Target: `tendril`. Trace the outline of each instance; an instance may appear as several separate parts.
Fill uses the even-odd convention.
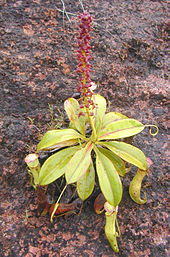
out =
[[[149,131],[150,135],[155,136],[158,134],[159,130],[157,126],[155,125],[145,125],[145,127],[149,127]],[[155,128],[156,130],[156,132],[152,132],[152,128]]]

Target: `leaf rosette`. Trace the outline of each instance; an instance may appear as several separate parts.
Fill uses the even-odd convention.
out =
[[[70,121],[69,129],[59,129],[47,131],[40,142],[37,147],[37,152],[44,151],[56,150],[58,151],[47,159],[42,166],[39,173],[39,185],[47,185],[64,175],[66,180],[66,184],[76,183],[79,197],[84,201],[90,196],[93,191],[95,182],[95,170],[98,177],[99,185],[104,196],[107,202],[116,207],[121,201],[123,191],[120,176],[125,176],[126,172],[125,163],[129,163],[134,165],[143,170],[147,170],[147,163],[146,158],[141,150],[127,143],[118,141],[119,140],[133,136],[141,132],[145,126],[135,119],[130,119],[124,115],[116,112],[112,112],[106,113],[106,102],[105,98],[97,94],[92,96],[95,104],[94,114],[91,120],[93,125],[91,131],[89,133],[90,123],[87,115],[79,117],[79,114],[81,110],[79,103],[76,99],[72,98],[67,99],[64,104],[65,110]]]

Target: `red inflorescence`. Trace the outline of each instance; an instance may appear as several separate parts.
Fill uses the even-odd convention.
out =
[[[78,49],[77,53],[78,65],[76,71],[76,72],[80,74],[79,84],[78,87],[78,91],[80,92],[82,101],[80,107],[80,108],[84,108],[85,107],[89,109],[92,108],[92,110],[95,106],[92,100],[92,96],[93,94],[90,88],[91,86],[90,71],[91,73],[90,64],[90,58],[91,60],[90,51],[91,47],[89,43],[90,39],[91,39],[90,34],[92,19],[89,13],[85,10],[79,17],[79,24]],[[79,114],[82,115],[83,111]],[[91,115],[93,115],[92,113],[91,111]]]

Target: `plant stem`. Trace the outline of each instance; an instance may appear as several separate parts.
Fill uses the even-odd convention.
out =
[[[86,112],[88,116],[92,130],[93,134],[92,135],[93,140],[96,141],[97,136],[96,135],[96,131],[93,120],[92,121],[92,116],[91,116],[88,108],[86,108]]]
[[[53,218],[56,211],[58,207],[58,204],[66,188],[68,184],[66,184],[61,193],[57,200],[57,203],[56,201],[54,209],[51,215],[51,222],[53,222]]]

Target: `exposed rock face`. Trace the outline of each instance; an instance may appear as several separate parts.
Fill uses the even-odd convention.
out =
[[[77,86],[78,80],[76,73],[76,60],[74,55],[76,48],[77,17],[68,13],[71,22],[58,10],[63,8],[61,1],[36,0],[22,1],[2,0],[0,4],[0,151],[1,170],[0,185],[0,216],[1,229],[0,256],[24,256],[113,256],[113,252],[104,235],[104,216],[94,214],[92,198],[88,200],[80,216],[70,216],[66,221],[63,217],[56,219],[52,225],[48,216],[39,217],[36,211],[36,201],[34,189],[30,186],[30,179],[24,163],[25,156],[30,152],[34,152],[40,136],[53,125],[51,115],[48,104],[53,105],[53,119],[57,118],[58,125],[63,125],[67,122],[63,109],[63,103],[65,99],[73,95],[74,90]],[[87,0],[83,3],[94,19],[91,44],[92,48],[92,81],[98,85],[97,92],[106,97],[110,104],[110,110],[119,111],[126,115],[137,119],[145,124],[156,124],[159,128],[159,134],[153,138],[149,133],[147,129],[141,134],[134,138],[134,144],[143,150],[153,163],[152,167],[144,182],[148,200],[145,205],[140,206],[132,202],[128,194],[128,187],[130,179],[134,176],[135,171],[128,175],[124,181],[124,195],[119,210],[118,218],[122,236],[118,242],[120,250],[119,256],[145,256],[163,257],[168,255],[167,224],[167,173],[168,169],[167,160],[167,120],[168,116],[167,95],[168,88],[167,57],[167,33],[168,29],[167,16],[167,1],[119,1],[107,0],[95,1]],[[78,15],[82,10],[79,1],[64,0],[66,11]]]

